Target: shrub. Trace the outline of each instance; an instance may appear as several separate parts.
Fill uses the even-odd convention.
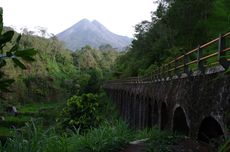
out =
[[[94,127],[98,126],[99,122],[100,122],[101,118],[99,114],[99,103],[98,96],[90,93],[86,94],[84,94],[80,96],[76,96],[76,95],[67,100],[67,105],[64,109],[63,108],[62,117],[64,117],[62,124],[65,126],[63,127],[72,128],[70,129],[76,128],[80,130],[81,131]]]

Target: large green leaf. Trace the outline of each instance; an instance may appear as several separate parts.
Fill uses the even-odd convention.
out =
[[[19,44],[21,38],[21,34],[20,33],[16,40],[16,43]]]
[[[0,35],[0,45],[2,45],[10,41],[12,38],[14,34],[14,31],[8,31],[6,32],[2,35]]]
[[[7,57],[9,57],[9,58],[13,56],[14,55],[10,52],[6,52]]]
[[[24,57],[33,56],[38,52],[36,50],[32,48],[33,49],[28,49],[16,51],[15,54],[15,55],[19,57]]]
[[[35,61],[35,59],[30,56],[23,56],[22,59],[28,61]]]
[[[25,65],[16,58],[12,58],[12,59],[15,64],[16,65],[23,69],[26,69]]]
[[[16,44],[10,49],[10,52],[13,52],[18,50],[19,46],[20,45]]]
[[[16,42],[16,43],[10,50],[10,52],[13,52],[18,50],[19,48],[19,43],[21,38],[21,34],[17,37]]]
[[[0,60],[0,68],[6,65],[6,61],[1,59]]]
[[[9,85],[10,85],[15,81],[12,79],[3,79],[1,80],[0,81],[0,91],[3,92],[10,92],[9,88],[8,90]],[[0,95],[0,97],[1,97],[1,96]]]
[[[4,74],[1,70],[0,73],[0,79],[3,78]]]

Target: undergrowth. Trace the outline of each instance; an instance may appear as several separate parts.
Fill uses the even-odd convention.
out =
[[[130,139],[130,131],[125,123],[121,121],[117,121],[113,124],[106,122],[102,124],[97,128],[92,128],[86,133],[82,135],[82,134],[76,132],[72,132],[71,138],[65,134],[61,134],[63,135],[58,134],[54,128],[46,129],[48,130],[43,130],[40,128],[32,121],[32,122],[26,124],[26,126],[19,132],[15,130],[15,135],[7,140],[6,143],[1,146],[0,149],[1,152],[16,152],[14,151],[21,152],[104,152],[102,151],[109,152],[114,152],[122,147],[127,144]]]
[[[115,152],[117,151],[126,145],[129,141],[131,137],[130,135],[131,135],[130,131],[125,123],[121,121],[118,121],[113,124],[109,123],[105,123],[103,124],[98,128],[91,129],[88,133],[85,134],[80,136],[76,135],[70,138],[70,141],[72,141],[71,148],[73,151],[80,152]]]
[[[81,128],[75,128],[75,130],[59,130],[58,123],[51,126],[47,128],[42,125],[42,121],[38,119],[34,120],[32,118],[30,122],[27,122],[25,126],[19,129],[15,129],[11,136],[5,141],[1,144],[0,151],[3,152],[60,152],[115,152],[126,145],[131,139],[132,131],[128,129],[127,124],[118,117],[115,107],[104,94],[100,94],[100,98],[103,106],[99,106],[100,116],[104,120],[96,127],[92,127],[83,132],[79,130]],[[25,111],[28,112],[32,112],[38,108],[34,107],[27,107]]]
[[[218,150],[218,152],[229,152],[230,150],[230,139],[227,139],[229,140],[225,140],[227,141],[221,145]]]
[[[148,128],[141,131],[138,131],[135,136],[136,139],[141,139],[148,138],[147,143],[147,147],[145,151],[146,152],[171,152],[171,145],[177,141],[181,139],[182,139],[183,136],[175,134],[173,134],[169,132],[160,130],[161,129],[155,128]]]

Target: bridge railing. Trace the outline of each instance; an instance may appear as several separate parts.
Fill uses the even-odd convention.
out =
[[[196,48],[180,56],[168,63],[159,68],[158,70],[154,71],[154,75],[155,79],[164,77],[165,76],[171,76],[172,74],[177,75],[184,73],[188,75],[192,75],[192,71],[198,71],[203,74],[205,73],[205,68],[210,67],[218,65],[222,65],[225,70],[229,67],[230,59],[230,47],[226,45],[227,40],[230,36],[230,32],[227,33],[216,38],[209,42],[202,45],[200,45]],[[217,50],[214,52],[209,50]],[[218,44],[219,45],[214,45],[214,44]]]
[[[157,81],[161,81],[163,79],[169,78],[176,75],[176,76],[180,76],[182,74],[186,74],[187,76],[191,76],[195,71],[200,74],[205,74],[206,69],[211,67],[220,65],[226,70],[229,68],[230,64],[230,45],[227,43],[230,43],[230,32],[229,32],[225,34],[220,34],[219,37],[214,39],[209,42],[202,45],[200,45],[196,48],[178,57],[166,64],[165,64],[157,69],[157,70],[152,72],[151,75],[144,76],[140,77],[133,77],[121,80],[116,80],[111,82],[116,83],[145,83]]]

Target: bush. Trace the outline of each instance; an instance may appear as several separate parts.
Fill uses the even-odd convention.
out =
[[[86,94],[84,94],[80,96],[76,96],[76,95],[67,100],[67,105],[63,110],[62,114],[63,120],[62,124],[66,127],[72,129],[76,128],[80,130],[81,131],[94,127],[98,126],[99,122],[100,122],[101,118],[99,114],[99,103],[98,96],[90,93]]]

